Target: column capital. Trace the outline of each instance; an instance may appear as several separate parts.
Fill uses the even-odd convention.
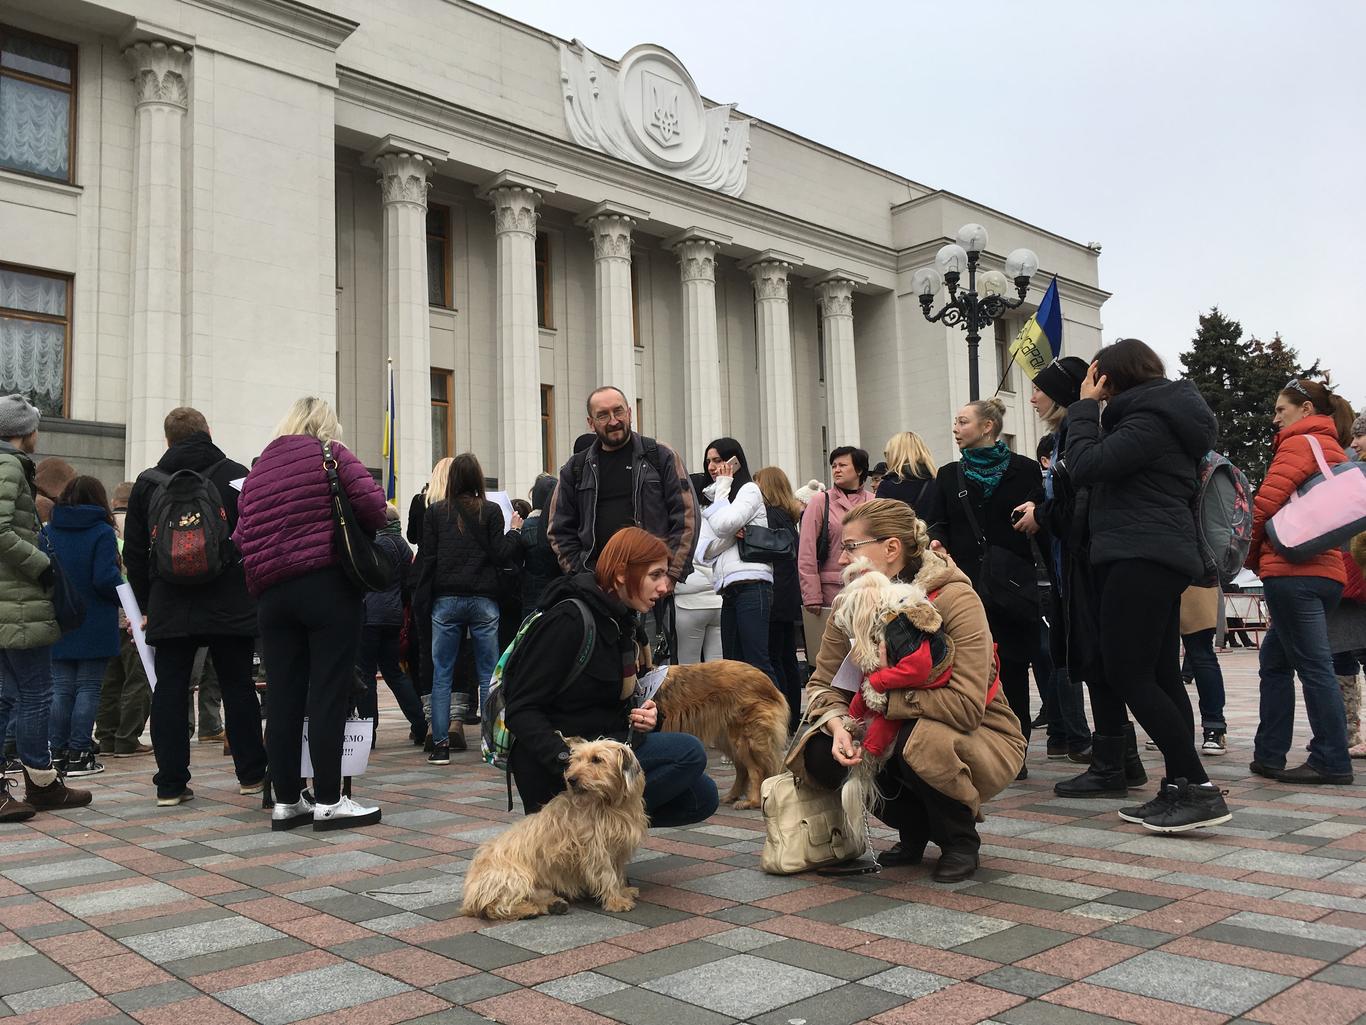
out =
[[[391,152],[376,157],[373,162],[379,174],[378,180],[384,205],[404,203],[417,205],[425,209],[427,194],[431,187],[430,177],[434,170],[433,162],[420,154],[408,152]]]
[[[505,170],[486,182],[478,191],[478,195],[494,206],[495,227],[496,233],[515,232],[535,235],[539,207],[546,194],[553,194],[555,187],[553,183]]]
[[[127,47],[123,53],[131,68],[137,94],[136,105],[163,104],[178,108],[183,111],[188,110],[189,98],[188,74],[192,53],[188,47],[159,40],[141,40]]]
[[[821,277],[815,282],[816,302],[820,304],[821,312],[828,317],[852,317],[854,313],[854,291],[860,283],[852,277],[844,277],[838,272],[832,272]]]
[[[715,281],[716,258],[719,248],[718,242],[708,238],[693,236],[678,241],[671,247],[678,257],[682,282],[697,281]]]
[[[785,302],[788,297],[788,274],[803,262],[801,257],[770,249],[760,253],[741,264],[741,268],[748,271],[752,277],[757,300],[781,300]]]
[[[587,228],[593,243],[595,259],[620,259],[629,261],[630,257],[632,230],[649,213],[635,208],[602,203],[575,221]]]

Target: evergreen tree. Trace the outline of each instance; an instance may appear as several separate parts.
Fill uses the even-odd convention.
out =
[[[1277,334],[1267,343],[1252,336],[1244,343],[1242,327],[1215,307],[1199,317],[1199,330],[1188,352],[1181,354],[1185,377],[1194,383],[1217,416],[1219,424],[1218,448],[1236,465],[1242,468],[1254,485],[1259,484],[1270,461],[1275,430],[1270,420],[1276,396],[1291,378],[1318,375],[1319,367],[1301,368],[1298,353]]]

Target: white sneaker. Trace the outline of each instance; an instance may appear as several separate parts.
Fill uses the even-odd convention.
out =
[[[319,803],[314,806],[313,819],[313,827],[315,831],[324,831],[365,826],[378,823],[381,818],[381,808],[363,806],[344,795],[337,804],[327,805]]]
[[[313,820],[315,805],[305,791],[294,804],[274,803],[271,814],[271,827],[273,831],[289,830],[307,824]]]

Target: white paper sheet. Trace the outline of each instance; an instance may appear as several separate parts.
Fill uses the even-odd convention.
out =
[[[150,690],[155,690],[157,683],[154,665],[154,649],[148,646],[142,627],[143,615],[130,584],[126,582],[116,588],[124,612],[130,624],[131,633],[149,682]]]
[[[347,719],[343,739],[341,770],[342,776],[360,776],[366,772],[372,744],[374,725],[374,719]],[[304,721],[301,755],[301,776],[306,779],[311,778],[313,773],[308,741],[309,722],[307,717]]]
[[[229,481],[230,486],[240,493],[247,478],[244,477],[237,479]]]
[[[502,491],[491,491],[486,493],[487,500],[496,504],[502,509],[505,526],[505,533],[512,529],[511,525],[513,510],[508,492]]]
[[[853,662],[851,656],[847,655],[840,667],[831,681],[831,686],[852,693],[857,693],[862,685],[863,674],[859,667]]]
[[[654,699],[660,687],[666,678],[669,666],[663,666],[655,669],[638,678],[635,693],[637,705],[646,701]]]

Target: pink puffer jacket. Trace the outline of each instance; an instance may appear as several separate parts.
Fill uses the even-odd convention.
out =
[[[288,435],[274,439],[262,453],[244,482],[238,505],[240,517],[233,537],[243,555],[248,589],[256,596],[280,582],[336,564],[328,483],[319,440],[309,435]],[[338,466],[338,474],[360,524],[368,531],[377,531],[385,524],[385,500],[382,490],[358,458],[337,441],[331,447]]]

